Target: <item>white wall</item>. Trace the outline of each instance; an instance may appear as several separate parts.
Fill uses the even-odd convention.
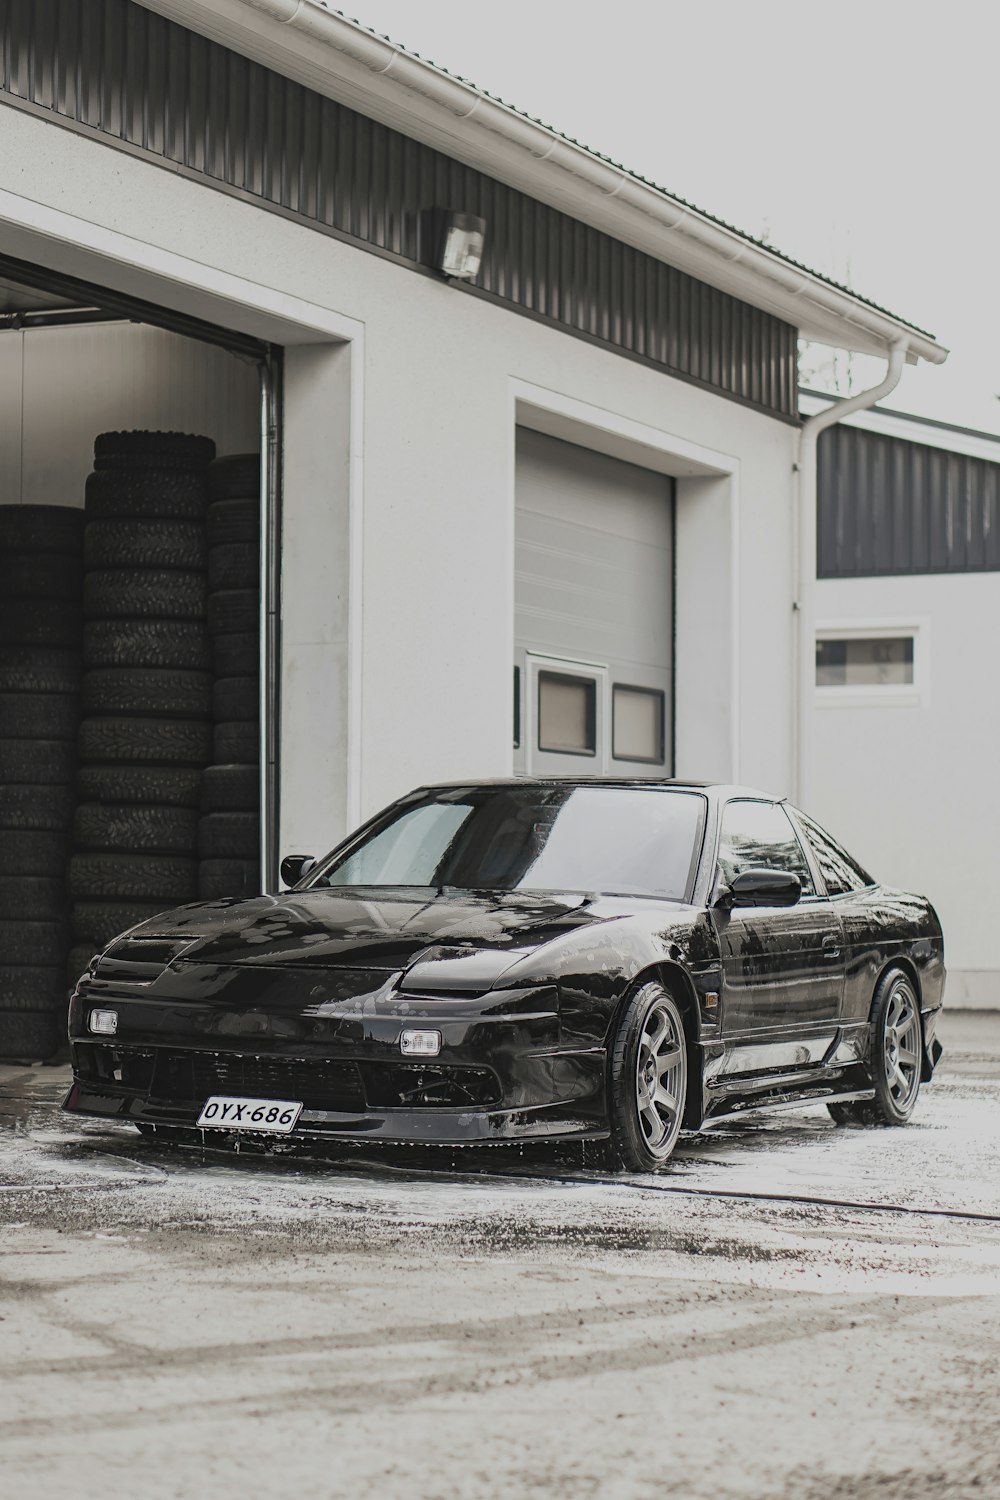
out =
[[[126,323],[0,331],[0,503],[84,505],[84,480],[93,467],[93,439],[101,431],[146,428],[192,432],[212,437],[220,454],[259,449],[258,381],[255,368],[224,350],[159,329]]]
[[[994,794],[1000,727],[1000,677],[993,666],[991,649],[1000,610],[1000,579],[995,573],[819,581],[816,586],[817,622],[916,626],[915,691],[895,699],[843,690],[843,708],[833,690],[814,699],[813,763],[802,800],[881,880],[923,893],[934,902],[944,925],[949,1004],[1000,1004],[1000,964],[995,911],[1000,843],[1000,802]]]
[[[128,289],[218,319],[233,276],[250,294],[231,307],[234,327],[252,323],[254,287],[330,310],[359,325],[350,390],[325,385],[298,432],[329,452],[329,468],[317,479],[317,454],[286,476],[286,506],[308,528],[293,546],[325,545],[343,527],[344,485],[357,483],[363,454],[362,514],[351,521],[350,638],[345,682],[341,569],[330,586],[316,585],[313,558],[301,553],[305,586],[296,591],[295,652],[285,658],[289,681],[281,743],[302,748],[283,768],[283,798],[295,811],[295,841],[309,820],[306,788],[327,778],[338,713],[356,716],[347,729],[357,809],[366,813],[419,781],[508,773],[511,764],[510,685],[513,634],[514,386],[522,381],[647,432],[650,451],[680,453],[686,443],[718,456],[717,475],[700,493],[691,476],[713,473],[712,465],[663,467],[679,475],[678,592],[685,615],[678,620],[678,745],[685,774],[731,775],[737,747],[742,778],[781,790],[789,784],[790,547],[792,429],[788,425],[306,228],[19,112],[3,111],[5,150],[0,165],[0,248],[39,254],[54,266]],[[68,215],[39,236],[18,231],[17,205],[4,191]],[[319,799],[312,844],[322,847],[340,833],[348,814]],[[344,476],[344,401],[361,448]],[[325,673],[329,696],[299,691],[299,670]],[[198,291],[188,294],[172,257],[183,257]],[[624,440],[617,456],[641,462],[640,452]],[[295,583],[291,562],[284,576],[286,602]],[[307,670],[305,646],[322,647]],[[733,591],[732,547],[742,590]],[[741,665],[734,692],[733,654]],[[129,261],[120,275],[112,256]]]

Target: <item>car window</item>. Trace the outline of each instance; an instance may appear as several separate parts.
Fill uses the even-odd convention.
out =
[[[723,877],[729,884],[739,874],[752,868],[765,868],[785,871],[799,876],[803,895],[815,894],[815,886],[803,850],[791,821],[782,805],[746,800],[729,802],[723,811],[718,862]]]
[[[819,867],[828,895],[838,895],[866,888],[875,884],[871,876],[824,830],[812,820],[796,810],[796,816],[802,825]]]

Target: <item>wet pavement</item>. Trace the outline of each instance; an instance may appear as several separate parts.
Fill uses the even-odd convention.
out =
[[[951,1013],[945,1020],[946,1059],[906,1130],[838,1129],[820,1107],[758,1116],[683,1142],[669,1173],[613,1179],[588,1169],[580,1151],[348,1152],[334,1159],[165,1150],[128,1127],[60,1115],[64,1070],[0,1068],[0,1492],[18,1496],[286,1496],[389,1497],[596,1496],[899,1497],[1000,1496],[1000,1015]]]

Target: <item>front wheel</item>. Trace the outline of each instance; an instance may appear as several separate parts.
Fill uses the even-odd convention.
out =
[[[829,1112],[838,1123],[882,1124],[895,1126],[907,1124],[912,1115],[920,1088],[923,1054],[923,1040],[918,1000],[912,982],[901,970],[890,970],[881,980],[875,994],[871,1027],[871,1081],[876,1093],[873,1101],[849,1101],[828,1104]]]
[[[683,1022],[675,1001],[659,983],[650,982],[642,986],[627,1005],[613,1035],[610,1052],[609,1103],[610,1140],[608,1154],[610,1166],[635,1171],[653,1171],[663,1166],[672,1154],[683,1120],[688,1081],[688,1058]]]

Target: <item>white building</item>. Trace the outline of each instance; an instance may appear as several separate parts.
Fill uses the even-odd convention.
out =
[[[801,796],[883,880],[928,891],[938,907],[946,932],[951,1005],[996,1007],[1000,957],[995,928],[996,851],[1000,842],[1000,805],[996,797],[996,746],[1000,738],[1000,700],[991,685],[987,652],[1000,607],[1000,438],[879,408],[848,416],[819,440],[817,583],[815,598],[817,661],[810,749]],[[803,392],[800,405],[806,416],[826,405],[826,400]]]
[[[812,535],[811,464],[799,462],[796,350],[800,335],[856,352],[940,363],[946,351],[928,335],[337,15],[314,0],[114,0],[75,11],[41,0],[5,7],[0,98],[0,264],[9,332],[0,334],[0,500],[81,503],[96,431],[148,426],[207,433],[229,453],[265,443],[267,544],[264,550],[265,866],[273,882],[279,854],[327,847],[360,818],[419,782],[546,769],[734,779],[799,794],[889,873],[938,893],[938,876],[904,844],[873,841],[854,810],[869,793],[865,766],[838,797],[829,792],[830,749],[857,727],[827,713],[818,752],[812,736],[813,630],[855,610],[802,566]],[[485,252],[471,281],[440,273],[445,213],[484,221]],[[919,593],[884,606],[865,596],[864,614],[918,618]],[[896,777],[882,772],[881,799],[899,798],[897,827],[911,815]]]

